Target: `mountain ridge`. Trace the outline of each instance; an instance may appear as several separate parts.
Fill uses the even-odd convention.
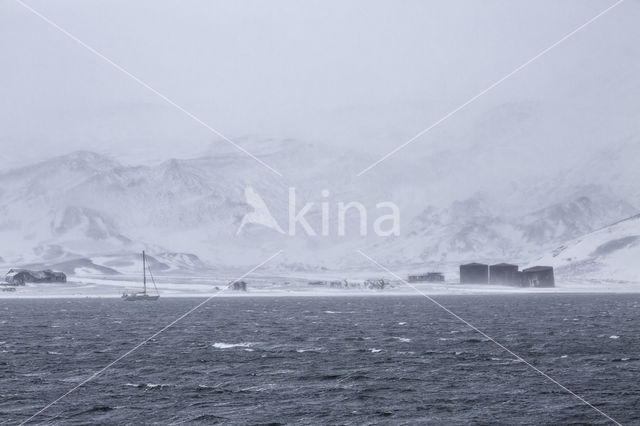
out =
[[[285,254],[273,266],[281,269],[294,264],[299,270],[367,268],[366,261],[353,255],[355,248],[368,248],[375,257],[389,266],[418,265],[433,266],[473,260],[530,262],[564,243],[638,213],[631,201],[618,196],[603,185],[589,183],[566,187],[550,199],[544,187],[552,188],[554,178],[548,177],[539,181],[537,190],[553,202],[533,210],[525,206],[520,214],[504,207],[511,204],[536,205],[521,194],[505,199],[499,194],[480,192],[440,205],[431,205],[426,195],[394,198],[400,207],[407,207],[400,236],[391,238],[359,237],[352,226],[344,239],[330,234],[326,239],[303,234],[292,237],[253,225],[247,226],[239,236],[235,235],[243,216],[251,210],[244,198],[244,188],[250,184],[265,199],[278,223],[288,223],[287,182],[254,171],[244,158],[225,155],[224,161],[214,155],[185,160],[169,159],[154,165],[129,165],[100,154],[83,151],[55,157],[50,160],[0,173],[0,234],[8,241],[22,241],[1,248],[0,255],[8,264],[49,264],[138,252],[143,249],[157,253],[174,253],[174,261],[180,253],[199,259],[188,266],[183,262],[173,269],[185,271],[221,267],[237,267],[260,263],[270,253],[283,249]],[[322,219],[320,188],[341,188],[332,192],[329,201],[362,199],[366,207],[393,195],[393,185],[382,182],[372,192],[373,182],[348,179],[338,172],[345,164],[318,157],[314,168],[301,172],[297,189],[298,209],[310,199],[315,207],[306,218],[318,230]],[[350,155],[337,153],[348,162],[353,161]],[[335,215],[330,218],[332,230],[336,230]],[[94,264],[96,270],[109,265]],[[314,175],[328,176],[318,180]]]

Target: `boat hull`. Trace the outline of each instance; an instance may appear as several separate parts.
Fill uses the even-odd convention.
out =
[[[132,295],[124,295],[123,294],[122,299],[126,301],[155,301],[159,299],[159,295],[138,295],[134,294]]]

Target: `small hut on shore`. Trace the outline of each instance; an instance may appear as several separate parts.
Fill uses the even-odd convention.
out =
[[[234,281],[232,285],[232,290],[235,291],[247,291],[247,283],[244,281]]]
[[[439,272],[430,272],[426,273],[413,275],[409,275],[408,278],[409,283],[424,282],[443,282],[445,279],[443,273]]]

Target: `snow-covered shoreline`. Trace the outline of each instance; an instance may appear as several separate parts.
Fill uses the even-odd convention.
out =
[[[162,298],[250,297],[357,297],[368,296],[373,297],[396,296],[453,296],[514,295],[537,294],[611,294],[640,293],[640,283],[626,282],[581,281],[559,280],[555,288],[525,288],[490,285],[474,285],[454,283],[419,283],[412,287],[398,281],[391,281],[391,286],[383,290],[355,289],[334,289],[326,287],[313,287],[308,285],[306,280],[295,280],[287,281],[283,278],[269,277],[249,279],[248,292],[239,292],[225,289],[228,280],[212,279],[207,282],[201,279],[187,280],[183,278],[180,282],[164,281],[158,284],[158,292]],[[124,290],[137,291],[140,287],[140,282],[131,280],[100,278],[75,278],[66,283],[32,284],[15,287],[16,291],[0,292],[0,300],[15,299],[92,298],[105,299],[119,298]],[[155,294],[154,288],[148,290]]]

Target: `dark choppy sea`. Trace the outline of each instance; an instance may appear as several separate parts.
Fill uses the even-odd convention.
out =
[[[306,424],[608,424],[608,420],[422,297],[402,297],[214,298],[208,304],[35,419],[45,424],[234,424],[283,423]],[[439,301],[623,424],[640,424],[640,295],[526,295],[516,296],[436,297]],[[117,300],[4,300],[0,301],[0,424],[14,424],[22,421],[201,301],[194,299],[162,299],[156,303],[128,303]]]

